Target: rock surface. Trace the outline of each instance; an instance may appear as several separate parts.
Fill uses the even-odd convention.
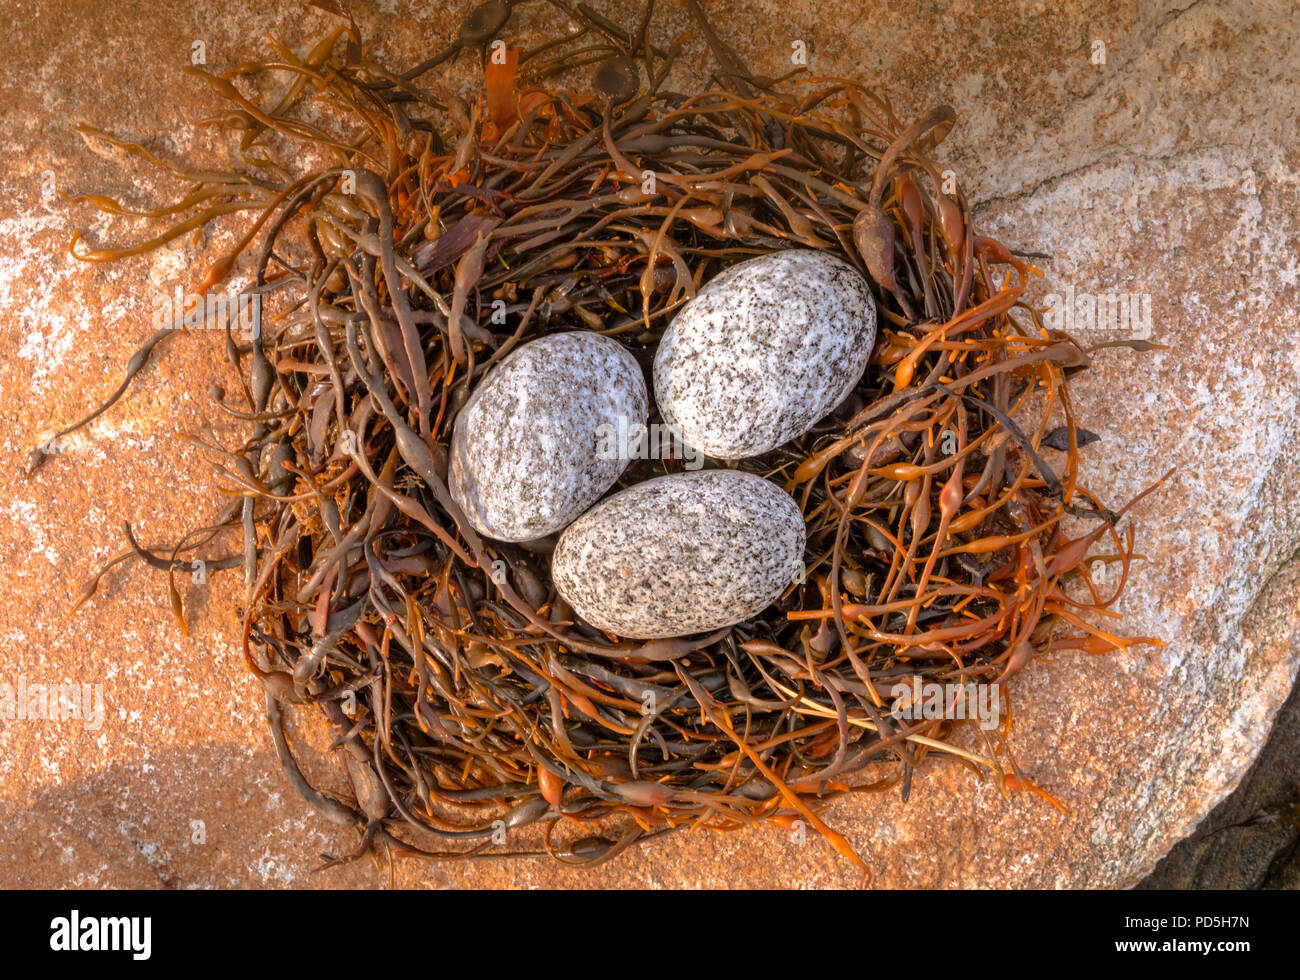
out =
[[[648,413],[648,395],[642,370],[631,354],[616,341],[595,333],[571,332],[548,335],[525,344],[505,356],[473,393],[455,421],[450,451],[449,490],[478,531],[489,537],[507,541],[529,541],[560,531],[599,499],[615,483],[628,462],[617,443],[616,433],[621,429],[634,432],[644,426]]]
[[[1300,686],[1296,687],[1277,717],[1271,736],[1242,784],[1201,822],[1194,834],[1179,842],[1137,887],[1141,889],[1277,889],[1300,890]],[[1300,590],[1300,576],[1293,573],[1286,585]]]
[[[806,526],[795,500],[776,485],[753,474],[727,470],[708,470],[664,476],[638,483],[606,499],[570,525],[560,537],[552,558],[552,577],[557,590],[582,618],[601,629],[631,638],[675,637],[719,629],[746,620],[773,603],[788,584],[802,576]]]
[[[870,289],[864,277],[843,259],[810,249],[792,249],[749,258],[714,277],[682,308],[664,334],[654,357],[653,378],[656,402],[665,421],[676,426],[687,445],[718,459],[735,460],[764,454],[805,433],[843,400],[862,375],[875,342],[876,312]]]
[[[1300,227],[1300,32],[1288,6],[1276,2],[1008,4],[989,14],[980,5],[846,5],[785,0],[704,0],[712,16],[756,73],[788,72],[793,40],[805,41],[813,74],[850,73],[887,89],[903,119],[945,100],[957,108],[958,125],[940,150],[987,229],[1017,248],[1045,253],[1043,293],[1140,293],[1151,297],[1151,339],[1170,348],[1141,355],[1106,348],[1070,391],[1080,420],[1103,439],[1085,450],[1088,484],[1118,503],[1177,465],[1172,481],[1136,509],[1141,563],[1119,609],[1130,632],[1163,636],[1169,646],[1107,657],[1059,656],[1033,665],[1009,685],[1017,719],[1011,745],[1022,768],[1071,808],[1068,817],[1022,794],[1008,801],[958,766],[934,765],[917,774],[908,805],[891,796],[837,802],[823,815],[864,853],[879,886],[1128,887],[1139,880],[1243,779],[1294,682],[1300,645],[1295,553],[1299,542],[1300,265],[1294,246]],[[216,486],[198,450],[176,433],[200,431],[213,381],[235,390],[215,334],[177,336],[127,397],[25,482],[20,473],[30,447],[116,387],[124,361],[150,332],[151,291],[193,286],[242,225],[115,266],[85,266],[65,256],[70,227],[85,223],[92,242],[131,227],[64,204],[59,194],[120,189],[131,204],[176,198],[184,189],[151,177],[134,183],[70,129],[82,120],[185,157],[213,141],[188,123],[212,115],[216,102],[181,73],[199,40],[218,71],[250,55],[265,34],[313,41],[334,23],[316,11],[243,2],[178,5],[149,0],[131,5],[39,5],[0,34],[0,248],[0,556],[4,683],[90,683],[103,689],[104,721],[0,721],[0,884],[7,886],[389,886],[389,871],[364,861],[313,875],[320,854],[350,851],[357,839],[319,819],[284,783],[262,720],[259,690],[239,661],[233,578],[178,582],[192,626],[186,638],[172,624],[164,585],[138,569],[112,572],[97,598],[68,622],[63,616],[89,575],[124,549],[120,522],[130,520],[145,543],[169,542],[215,513]],[[858,876],[812,835],[802,845],[774,826],[734,834],[670,836],[586,874],[543,861],[455,866],[396,862],[397,885],[487,887],[854,886]],[[395,65],[410,65],[453,37],[467,2],[405,6],[361,1],[350,4],[367,36],[380,36]],[[320,731],[302,714],[288,731],[312,777],[332,780]],[[672,82],[680,91],[701,83],[702,52],[692,41]],[[678,7],[661,3],[668,36],[690,29]],[[521,6],[511,29],[525,32],[551,15]],[[635,22],[632,3],[601,4],[612,19]]]

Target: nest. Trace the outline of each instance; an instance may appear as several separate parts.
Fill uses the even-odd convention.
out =
[[[756,77],[688,0],[695,38],[658,39],[650,12],[629,29],[557,2],[547,8],[566,28],[531,48],[505,43],[512,4],[492,1],[474,10],[447,51],[399,75],[376,62],[355,24],[330,3],[341,24],[302,56],[281,45],[273,58],[216,74],[190,69],[227,102],[241,163],[227,171],[195,171],[86,126],[83,131],[187,183],[177,203],[138,215],[174,224],[140,245],[86,251],[76,236],[71,254],[95,262],[139,254],[235,211],[257,215],[199,285],[206,294],[240,269],[266,304],[248,338],[226,323],[227,350],[243,388],[214,406],[248,431],[234,448],[207,440],[232,499],[212,524],[165,548],[132,547],[86,586],[84,602],[112,566],[135,558],[167,573],[173,608],[184,625],[176,573],[243,569],[242,644],[248,667],[264,684],[271,732],[290,783],[326,818],[361,831],[356,857],[387,844],[399,855],[446,859],[541,855],[589,866],[677,829],[737,830],[757,821],[806,822],[858,868],[867,865],[820,814],[835,797],[908,788],[914,769],[935,756],[955,760],[1001,787],[1050,796],[1015,765],[1004,736],[942,717],[900,717],[898,684],[1000,684],[1047,651],[1113,651],[1137,642],[1096,626],[1126,583],[1135,536],[1080,481],[1082,430],[1073,413],[1066,379],[1089,366],[1088,351],[1045,325],[1023,296],[1035,269],[994,239],[977,234],[962,186],[932,158],[955,118],[945,106],[905,123],[882,96],[848,79]],[[759,616],[714,636],[642,642],[604,634],[578,621],[550,584],[547,542],[513,546],[479,537],[446,489],[448,446],[456,412],[495,364],[526,340],[558,331],[591,330],[619,340],[645,365],[672,316],[724,267],[747,257],[789,247],[826,250],[856,265],[871,281],[882,326],[868,368],[846,403],[804,436],[765,456],[735,464],[787,489],[807,522],[806,576]],[[331,729],[351,793],[326,793],[305,778],[283,732],[286,709],[319,711]],[[666,85],[675,58],[703,38],[717,65],[706,90],[684,95]],[[483,63],[483,90],[471,100],[436,95],[439,71],[474,56]],[[683,467],[672,459],[632,462],[615,490]],[[161,328],[137,355],[106,411],[177,323]],[[1121,566],[1107,595],[1090,572],[1098,560]],[[91,197],[102,210],[130,213],[115,200]],[[279,98],[245,96],[250,84]]]

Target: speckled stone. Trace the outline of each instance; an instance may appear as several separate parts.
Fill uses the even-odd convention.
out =
[[[621,418],[630,429],[645,423],[648,411],[648,395],[642,370],[630,353],[617,342],[595,333],[578,331],[547,336],[528,343],[504,358],[474,392],[456,420],[451,447],[449,489],[474,526],[485,536],[506,541],[527,541],[559,531],[601,497],[616,481],[628,461],[601,449],[602,425],[618,426]]]
[[[845,398],[864,371],[877,334],[875,305],[866,280],[844,260],[815,250],[799,249],[766,254],[734,265],[710,281],[679,313],[665,333],[654,359],[653,377],[656,399],[666,422],[677,424],[685,441],[707,455],[726,460],[761,455],[806,432]]]
[[[552,574],[557,590],[586,622],[624,637],[659,638],[706,631],[741,622],[769,606],[803,569],[804,521],[796,502],[776,485],[752,474],[725,470],[706,470],[651,479],[615,494],[578,519],[561,535],[553,556]]]

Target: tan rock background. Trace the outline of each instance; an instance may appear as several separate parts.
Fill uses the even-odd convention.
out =
[[[1010,802],[960,768],[935,765],[918,774],[907,806],[894,795],[838,803],[829,814],[888,886],[1132,886],[1235,787],[1264,743],[1300,661],[1297,458],[1300,367],[1297,142],[1300,36],[1290,5],[1279,2],[1093,3],[907,4],[705,0],[711,16],[755,71],[780,74],[797,39],[808,43],[814,74],[850,74],[887,89],[903,117],[945,100],[958,108],[959,124],[942,150],[988,229],[1014,247],[1043,253],[1044,292],[1149,294],[1152,339],[1173,349],[1145,355],[1106,350],[1073,392],[1082,421],[1104,438],[1086,451],[1091,486],[1118,504],[1176,465],[1176,477],[1136,510],[1145,555],[1121,607],[1129,632],[1163,636],[1170,646],[1105,657],[1056,656],[1015,680],[1015,750],[1022,766],[1072,809],[1068,817],[1023,794]],[[122,519],[147,542],[169,541],[214,514],[215,491],[202,457],[177,434],[197,431],[212,382],[232,383],[213,335],[177,337],[119,406],[74,438],[28,482],[21,475],[27,450],[112,390],[129,355],[148,334],[151,292],[196,284],[198,259],[213,242],[183,240],[149,257],[98,267],[65,257],[71,229],[87,225],[93,242],[131,227],[61,203],[60,193],[115,192],[138,204],[166,196],[163,181],[133,180],[71,130],[81,120],[184,157],[213,141],[188,124],[212,112],[214,101],[180,73],[198,39],[217,69],[265,51],[266,34],[303,48],[331,22],[297,4],[1,1],[0,75],[0,682],[102,684],[104,723],[0,721],[0,886],[389,886],[390,870],[367,861],[313,875],[320,854],[347,851],[356,841],[314,815],[284,783],[262,720],[259,694],[232,643],[233,581],[184,586],[191,637],[173,627],[163,580],[136,568],[110,576],[102,595],[67,622],[63,615],[90,573],[123,549]],[[837,886],[856,882],[827,846],[766,828],[722,837],[685,834],[658,842],[585,875],[541,861],[432,866],[399,861],[391,879],[401,886]],[[351,7],[394,66],[407,66],[448,41],[468,3],[352,3]],[[515,13],[507,37],[556,17],[532,5]],[[685,13],[663,2],[659,31],[686,29]],[[593,0],[614,20],[632,21],[634,3]]]

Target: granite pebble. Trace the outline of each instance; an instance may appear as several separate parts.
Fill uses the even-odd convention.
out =
[[[550,335],[529,342],[505,357],[471,395],[454,424],[449,467],[449,491],[477,530],[489,538],[513,542],[533,540],[560,531],[608,491],[626,466],[627,459],[601,450],[604,427],[618,426],[621,418],[629,429],[644,425],[648,412],[648,396],[643,371],[629,351],[616,341],[594,332],[577,331]]]
[[[634,485],[607,498],[570,525],[559,538],[552,560],[552,577],[558,592],[587,623],[622,637],[653,639],[713,630],[747,620],[768,606],[802,573],[806,531],[802,514],[794,499],[778,486],[754,474],[729,470],[702,470],[663,476]]]
[[[684,441],[712,458],[732,460],[761,455],[803,434],[844,400],[863,374],[876,338],[876,309],[867,281],[852,265],[835,256],[808,248],[768,253],[736,264],[715,277],[679,312],[662,337],[652,368],[656,401],[666,423],[676,425]]]

